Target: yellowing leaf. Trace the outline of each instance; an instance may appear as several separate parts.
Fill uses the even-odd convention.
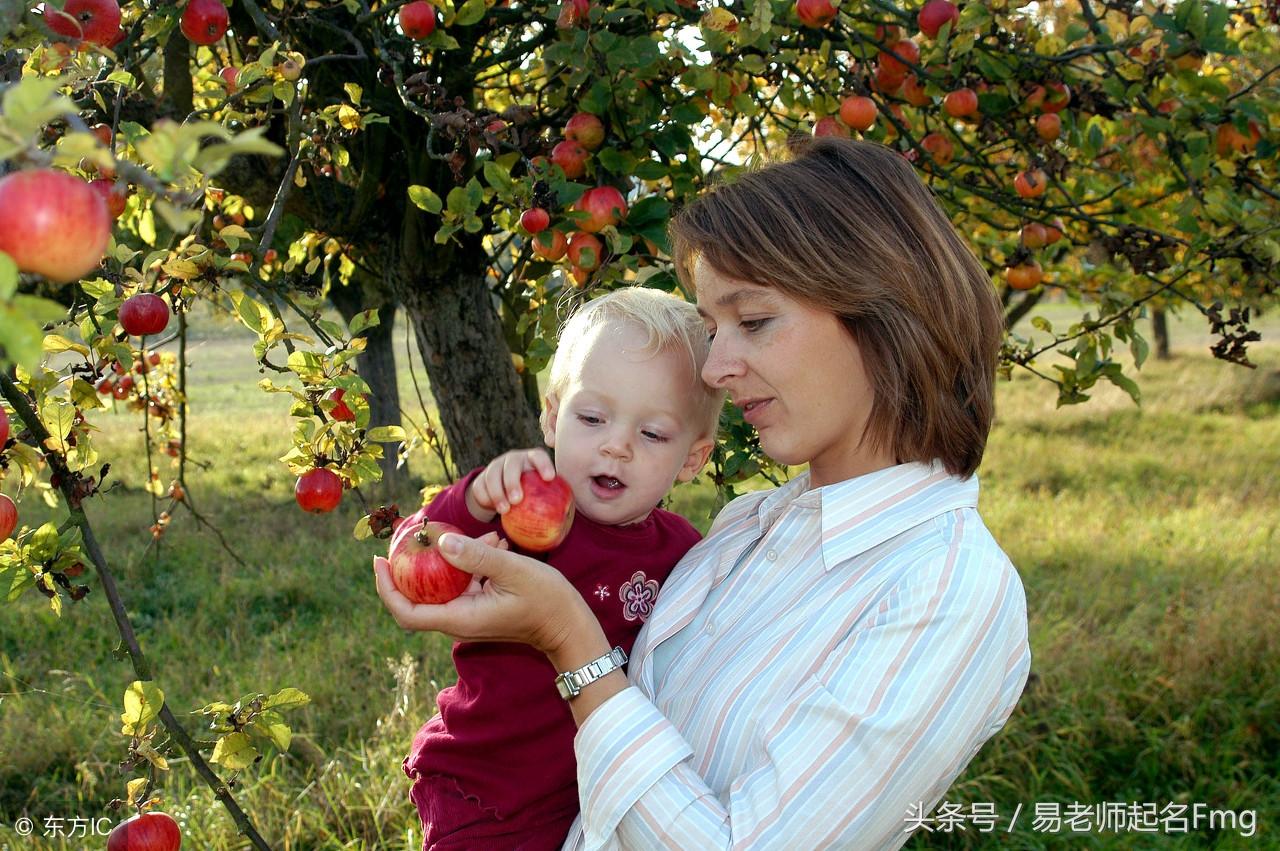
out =
[[[253,746],[248,735],[242,732],[235,732],[222,737],[216,744],[210,761],[223,766],[231,770],[237,770],[249,767],[258,755],[258,751]]]
[[[346,104],[342,104],[338,110],[338,119],[340,124],[344,129],[351,130],[358,130],[362,125],[361,116],[354,108]]]
[[[147,726],[155,719],[164,703],[163,691],[151,681],[135,681],[125,690],[124,703],[125,710],[121,717],[123,724],[122,731],[124,735],[141,735]]]

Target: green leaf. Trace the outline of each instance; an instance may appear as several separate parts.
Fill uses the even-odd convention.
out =
[[[353,532],[353,536],[355,540],[365,540],[372,536],[369,516],[365,515],[358,520]]]
[[[299,376],[304,383],[313,384],[318,383],[324,380],[323,364],[319,356],[312,352],[296,350],[288,356],[286,364],[287,368]]]
[[[505,197],[511,194],[513,184],[509,171],[492,161],[484,161],[483,172],[486,183]]]
[[[358,106],[361,104],[363,90],[361,86],[353,82],[344,82],[343,87],[353,105]]]
[[[0,251],[0,300],[9,300],[16,290],[19,280],[19,271],[15,262],[7,253]]]
[[[222,737],[217,742],[209,761],[223,766],[231,770],[241,770],[252,764],[259,754],[252,744],[248,735],[242,732],[235,732]]]
[[[353,337],[358,335],[363,331],[367,329],[378,325],[380,321],[377,309],[369,309],[359,312],[352,320],[349,327],[349,335]]]
[[[427,212],[439,215],[443,208],[442,200],[430,188],[420,185],[410,185],[408,192],[410,201],[417,207]]]
[[[469,26],[478,22],[484,17],[487,10],[484,0],[466,0],[462,7],[458,12],[457,17],[453,23],[457,26]]]
[[[164,693],[153,681],[134,681],[125,691],[123,700],[125,712],[120,716],[123,724],[122,735],[141,735],[149,724],[155,719],[164,703]]]
[[[260,713],[249,726],[249,729],[266,739],[281,751],[287,751],[291,740],[291,730],[279,713],[274,711],[267,710]]]
[[[398,426],[384,426],[371,429],[366,433],[366,439],[370,442],[380,443],[403,442],[405,439],[405,433],[402,427]]]

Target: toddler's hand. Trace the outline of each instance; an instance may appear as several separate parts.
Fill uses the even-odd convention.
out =
[[[554,465],[548,452],[541,448],[507,452],[494,459],[472,482],[466,494],[467,507],[475,518],[484,522],[490,522],[496,514],[504,514],[514,505],[519,503],[523,496],[520,486],[521,475],[527,471],[535,471],[549,482],[556,474]]]

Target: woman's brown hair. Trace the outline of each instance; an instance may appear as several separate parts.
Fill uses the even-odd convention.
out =
[[[829,137],[793,139],[790,158],[747,169],[705,192],[670,221],[672,253],[678,278],[691,292],[697,288],[691,272],[699,256],[722,274],[744,282],[776,288],[787,295],[840,316],[860,348],[876,397],[863,439],[876,448],[888,448],[900,462],[940,460],[951,474],[967,477],[977,469],[983,455],[994,412],[994,373],[1003,331],[1002,313],[990,277],[904,157],[880,144]]]

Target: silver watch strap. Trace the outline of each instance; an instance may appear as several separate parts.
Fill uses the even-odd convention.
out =
[[[575,697],[588,685],[625,665],[628,658],[626,653],[620,646],[616,646],[608,653],[575,670],[560,673],[555,681],[559,693],[563,699],[569,700]]]

